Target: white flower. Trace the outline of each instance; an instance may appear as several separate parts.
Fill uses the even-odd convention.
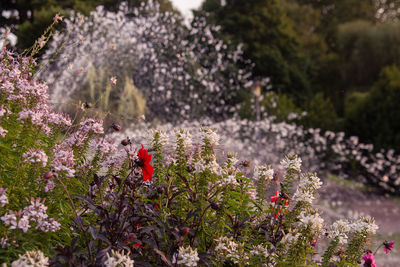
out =
[[[339,244],[346,244],[348,238],[347,233],[351,230],[351,226],[348,221],[344,219],[340,219],[340,220],[334,222],[330,227],[329,232],[329,236],[333,239],[334,239],[338,236]]]
[[[124,251],[119,252],[117,251],[112,250],[111,252],[111,256],[108,252],[107,254],[107,258],[105,262],[104,263],[106,267],[133,267],[134,265],[134,260],[131,259],[129,255],[131,253],[124,254]]]
[[[351,226],[351,227],[354,232],[358,232],[360,233],[364,231],[366,231],[366,233],[371,235],[375,234],[379,227],[376,225],[374,219],[370,217],[363,217],[358,220],[352,223]]]
[[[290,170],[294,170],[300,172],[301,170],[301,166],[302,160],[296,155],[294,156],[287,156],[280,162],[283,168],[284,168],[289,171]]]
[[[269,181],[273,180],[274,176],[274,170],[268,165],[269,166],[264,165],[260,166],[257,165],[254,170],[254,179],[257,181],[263,180],[264,182],[265,180]]]
[[[176,134],[177,141],[180,140],[184,141],[183,142],[183,145],[185,149],[187,149],[191,147],[192,143],[192,136],[188,130],[183,128],[179,130],[175,130]]]
[[[217,146],[219,143],[220,138],[218,134],[212,129],[208,127],[202,127],[201,130],[199,137],[201,143],[205,144],[206,140],[207,141],[212,145],[210,146]]]
[[[295,201],[303,201],[311,204],[312,202],[315,198],[311,192],[309,191],[304,191],[300,188],[298,188],[292,198]]]
[[[172,263],[176,264],[175,263],[179,265],[182,264],[185,266],[191,267],[192,266],[197,266],[197,264],[200,259],[199,260],[197,249],[192,249],[190,246],[186,248],[182,247],[180,247],[177,254],[174,254],[174,256],[172,262]]]
[[[45,152],[41,149],[34,149],[32,148],[22,155],[25,159],[24,161],[28,162],[37,163],[35,162],[42,163],[43,165],[43,167],[45,167],[48,160],[48,157]]]
[[[288,233],[284,236],[283,237],[280,242],[283,243],[287,243],[289,244],[297,242],[298,238],[300,237],[300,233],[294,233],[290,232]]]
[[[168,144],[168,135],[163,131],[159,129],[151,129],[146,132],[146,138],[145,136],[146,142],[146,144],[151,147],[153,147],[155,144],[155,137],[158,136],[158,141],[161,146],[164,146]]]
[[[241,254],[239,250],[240,248],[240,244],[236,243],[233,239],[233,238],[222,237],[215,240],[217,244],[215,248],[215,250],[220,257],[226,258],[231,260],[235,263],[239,263],[240,258],[241,259],[245,259],[242,257],[248,257],[246,256]]]
[[[19,255],[21,256],[17,260],[12,262],[11,266],[14,267],[45,267],[49,266],[49,259],[40,251],[28,251],[23,255]]]
[[[302,211],[299,216],[299,219],[301,223],[304,227],[309,227],[314,231],[319,232],[323,227],[324,221],[317,212],[313,214],[306,214],[306,212]]]

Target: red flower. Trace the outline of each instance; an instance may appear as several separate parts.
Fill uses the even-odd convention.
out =
[[[138,152],[138,156],[139,160],[137,162],[138,166],[141,168],[143,176],[143,180],[146,181],[150,181],[152,180],[153,170],[154,172],[153,167],[150,163],[152,156],[153,155],[148,154],[148,151],[142,146],[142,147]]]
[[[286,199],[286,200],[280,196],[280,192],[278,191],[276,191],[275,195],[271,196],[271,203],[275,203],[275,206],[273,211],[273,215],[276,219],[278,217],[281,212],[282,209],[278,206],[281,205],[282,205],[283,202],[284,200],[285,201],[283,206],[284,212],[289,205],[289,200]],[[279,200],[283,199],[283,201],[282,201]]]

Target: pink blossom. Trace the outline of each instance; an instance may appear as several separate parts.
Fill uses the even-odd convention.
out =
[[[371,253],[367,253],[362,256],[362,259],[365,261],[363,266],[366,267],[376,267],[374,255]]]
[[[82,130],[86,131],[87,132],[92,131],[97,134],[104,134],[103,121],[99,119],[87,118],[86,120],[80,123]]]
[[[6,109],[4,108],[4,104],[0,106],[0,117],[1,117],[6,113]]]
[[[3,128],[0,126],[0,137],[4,138],[8,132],[8,131]]]
[[[59,145],[55,145],[53,152],[54,159],[52,163],[52,166],[56,172],[66,172],[66,176],[69,177],[73,177],[75,172],[74,168],[73,168],[75,164],[74,161],[74,156],[72,148],[65,146]]]
[[[104,154],[113,153],[117,150],[117,146],[114,142],[114,140],[106,138],[102,138],[100,139],[96,139],[91,141],[90,147],[95,151],[99,150],[100,152]]]
[[[26,162],[39,163],[43,163],[43,167],[45,167],[47,163],[48,159],[48,157],[45,152],[41,149],[36,149],[30,148],[27,152],[22,155],[25,159],[24,161]]]
[[[4,189],[0,187],[0,207],[4,207],[5,205],[9,203],[8,198],[6,194],[7,189],[8,188]]]
[[[53,19],[54,23],[58,23],[58,22],[63,20],[63,17],[61,16],[57,13],[54,17]]]
[[[393,247],[395,243],[395,241],[393,240],[389,242],[385,241],[383,244],[384,246],[384,250],[387,255],[391,250],[392,252]]]

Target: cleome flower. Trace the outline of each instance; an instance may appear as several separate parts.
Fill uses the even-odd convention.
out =
[[[274,170],[270,167],[272,166],[263,165],[259,166],[257,165],[254,169],[254,179],[257,181],[261,181],[259,180],[266,181],[272,181],[274,178]]]
[[[189,245],[187,248],[183,247],[180,247],[177,253],[174,254],[172,261],[173,264],[177,264],[179,265],[181,264],[188,267],[197,266],[199,260],[197,249],[192,249]]]
[[[133,267],[134,265],[134,260],[131,259],[129,255],[130,255],[130,253],[124,254],[124,251],[119,252],[117,251],[111,250],[111,254],[107,253],[107,258],[104,264],[107,267]]]
[[[24,254],[19,256],[17,260],[12,262],[11,267],[45,267],[49,266],[49,259],[40,251],[28,251]]]
[[[45,152],[41,149],[36,149],[30,148],[27,152],[22,155],[25,159],[24,161],[27,162],[38,163],[42,163],[44,168],[46,166],[48,159],[48,157]]]
[[[289,155],[290,156],[286,156],[280,163],[282,167],[288,171],[293,170],[299,172],[301,171],[301,165],[302,161],[297,155],[293,156]]]
[[[336,221],[330,226],[328,234],[333,239],[338,238],[339,244],[346,244],[347,242],[348,237],[347,235],[350,231],[351,230],[351,226],[348,221],[344,219],[339,219],[341,220]]]

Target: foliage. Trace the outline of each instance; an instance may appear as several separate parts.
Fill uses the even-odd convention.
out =
[[[398,150],[400,149],[400,136],[399,134],[400,126],[398,118],[400,115],[400,109],[398,105],[400,98],[400,70],[395,66],[391,66],[383,69],[378,80],[374,85],[370,92],[364,96],[358,97],[349,103],[349,107],[346,116],[347,129],[361,138],[370,142],[376,144],[377,148],[392,148]]]
[[[4,49],[1,54],[0,98],[2,102],[0,122],[1,128],[1,188],[0,193],[2,245],[1,259],[15,266],[24,266],[28,263],[37,266],[100,266],[198,266],[249,265],[298,266],[334,262],[339,265],[356,266],[362,255],[369,236],[375,234],[378,227],[371,218],[361,218],[352,222],[341,220],[328,227],[312,204],[322,183],[315,173],[301,173],[301,159],[295,155],[286,156],[280,163],[285,172],[281,179],[280,190],[270,197],[267,190],[275,178],[273,167],[265,165],[255,167],[253,174],[247,172],[248,162],[238,160],[233,154],[217,153],[220,137],[208,126],[190,132],[184,129],[177,129],[170,139],[162,131],[154,130],[148,133],[150,156],[143,146],[139,151],[129,138],[122,139],[120,151],[109,136],[105,136],[108,130],[118,132],[122,129],[116,123],[105,129],[101,120],[84,117],[77,125],[73,125],[66,115],[55,112],[49,105],[46,85],[32,80],[32,71],[35,61],[30,58],[19,57]],[[314,256],[316,239],[325,237],[330,245],[320,260]],[[335,259],[331,255],[343,247],[347,253]],[[373,254],[367,253],[363,259],[373,261]],[[30,206],[24,205],[24,197],[30,197]],[[389,242],[385,249],[392,249],[394,244]],[[59,222],[48,215],[57,216]],[[82,112],[91,107],[85,105]],[[33,182],[39,176],[39,183]]]
[[[255,64],[254,72],[255,76],[270,77],[273,88],[281,93],[289,94],[295,97],[295,101],[299,101],[306,98],[311,93],[308,75],[308,66],[299,49],[298,41],[295,36],[290,22],[286,16],[284,11],[280,6],[279,2],[275,0],[261,1],[228,0],[224,6],[209,0],[204,2],[203,7],[204,11],[210,13],[209,21],[222,26],[222,32],[226,38],[237,44],[242,43],[245,56],[252,60]]]
[[[375,25],[365,21],[356,21],[344,24],[339,27],[338,36],[338,49],[340,50],[342,66],[341,77],[348,90],[361,89],[360,91],[367,89],[379,78],[379,74],[384,67],[393,64],[400,67],[399,56],[399,52],[397,48],[400,42],[399,34],[400,32],[400,27],[398,23],[388,23]]]
[[[329,98],[324,97],[323,93],[317,93],[306,105],[307,115],[302,118],[302,123],[305,127],[312,128],[320,128],[323,130],[334,130],[338,123],[337,121],[338,119],[335,109]]]
[[[263,119],[267,117],[274,118],[279,122],[284,121],[288,121],[292,120],[300,114],[301,110],[296,106],[291,98],[284,94],[277,94],[272,91],[268,91],[260,96],[260,110],[261,114],[260,118]],[[251,93],[247,93],[241,106],[238,113],[241,118],[245,118],[253,120],[257,119],[256,118],[256,114],[255,96]]]
[[[75,0],[63,1],[43,0],[41,1],[29,0],[27,1],[3,1],[0,4],[0,25],[12,28],[12,32],[16,33],[18,40],[17,47],[22,50],[29,48],[34,41],[38,39],[50,23],[55,14],[60,13],[67,16],[71,10],[88,15],[92,11],[99,5],[103,5],[108,10],[117,10],[117,9],[121,1],[113,0],[84,0]],[[162,12],[171,11],[176,12],[173,8],[169,0],[155,0],[160,3]],[[148,0],[127,0],[130,7],[136,7]],[[7,18],[3,16],[2,11],[6,11],[11,12],[11,16]]]

